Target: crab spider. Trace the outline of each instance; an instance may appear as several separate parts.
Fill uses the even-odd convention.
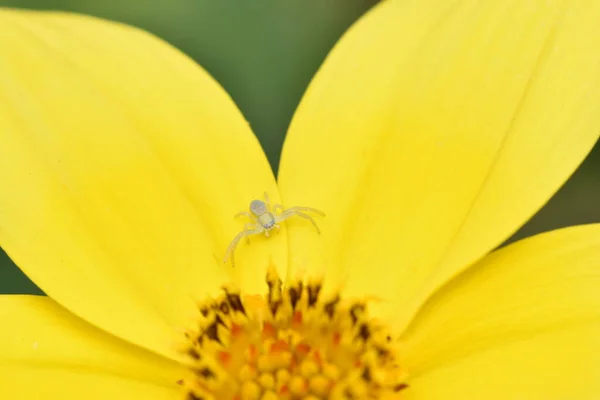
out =
[[[313,225],[318,234],[322,233],[311,215],[307,213],[313,213],[325,217],[324,213],[314,208],[297,206],[286,209],[280,204],[275,204],[271,207],[267,193],[264,193],[264,201],[255,199],[250,202],[249,208],[249,212],[244,211],[235,215],[236,217],[243,216],[248,217],[252,222],[245,224],[244,229],[238,233],[227,248],[224,259],[225,264],[230,257],[232,266],[235,267],[234,252],[241,239],[245,238],[246,242],[249,243],[249,236],[264,233],[268,238],[272,229],[280,230],[280,223],[293,216],[298,216],[307,220]]]

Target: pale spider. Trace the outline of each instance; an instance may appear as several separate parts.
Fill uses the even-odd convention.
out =
[[[270,231],[276,228],[278,233],[280,229],[279,223],[293,216],[298,216],[306,219],[311,222],[319,235],[321,232],[317,224],[311,216],[305,212],[311,212],[324,217],[325,213],[313,208],[295,206],[285,210],[281,204],[275,204],[271,207],[267,193],[264,193],[264,201],[260,200],[251,200],[249,207],[249,212],[241,212],[235,215],[235,217],[246,216],[250,218],[252,222],[246,223],[243,230],[234,238],[228,247],[224,259],[225,264],[230,257],[232,266],[235,267],[234,254],[235,249],[242,238],[245,238],[247,243],[249,243],[249,236],[262,233],[264,232],[265,236],[270,236]]]

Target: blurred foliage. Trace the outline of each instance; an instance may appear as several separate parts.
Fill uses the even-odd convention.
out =
[[[119,21],[143,28],[163,38],[195,59],[216,78],[234,99],[256,133],[275,171],[279,162],[280,151],[288,124],[305,88],[330,49],[347,27],[374,4],[376,0],[121,0],[0,0],[0,6],[49,10],[65,10],[88,14]],[[597,149],[584,165],[548,205],[514,237],[518,238],[558,227],[600,220],[600,149]],[[0,293],[40,293],[38,289],[12,264],[7,256],[0,251]]]

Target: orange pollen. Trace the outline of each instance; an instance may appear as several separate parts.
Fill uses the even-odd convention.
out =
[[[245,303],[239,291],[223,287],[223,294],[200,305],[200,318],[195,329],[186,333],[184,352],[189,360],[190,374],[179,382],[185,391],[186,400],[216,400],[341,399],[401,399],[403,390],[408,387],[406,374],[399,366],[396,347],[385,327],[369,318],[365,301],[343,302],[338,292],[326,297],[321,294],[322,281],[295,281],[285,287],[274,269],[270,267],[266,277],[268,292],[259,302],[255,296]]]

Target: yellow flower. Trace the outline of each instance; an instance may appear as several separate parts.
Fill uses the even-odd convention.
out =
[[[211,399],[325,398],[448,399],[600,399],[600,225],[572,227],[541,235],[493,251],[544,204],[575,169],[598,138],[600,125],[600,3],[596,1],[480,1],[390,0],[377,6],[346,33],[314,78],[295,115],[287,135],[277,183],[250,128],[230,98],[207,73],[167,44],[130,27],[82,16],[2,10],[0,18],[0,245],[50,297],[0,296],[0,399]],[[280,233],[238,245],[235,268],[222,262],[226,247],[244,224],[232,217],[265,192],[286,206],[310,206],[327,212],[318,235],[306,220],[289,218]],[[265,279],[267,272],[271,290],[267,298]]]

